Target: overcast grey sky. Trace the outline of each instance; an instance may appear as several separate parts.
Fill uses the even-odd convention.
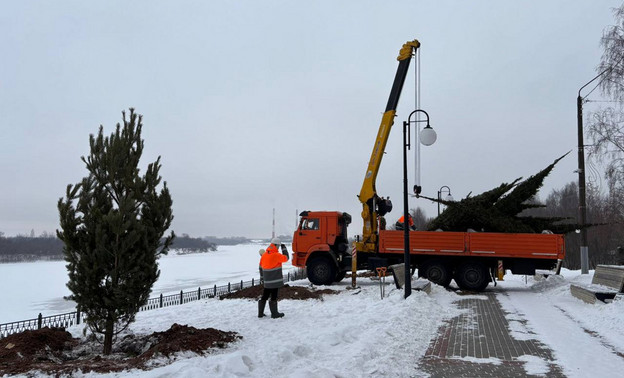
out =
[[[604,27],[613,23],[612,9],[622,2],[595,0],[522,1],[288,1],[231,0],[221,1],[3,1],[0,6],[0,230],[7,235],[52,232],[59,227],[56,204],[69,183],[75,184],[88,173],[79,157],[88,155],[88,138],[102,124],[107,136],[121,120],[121,111],[133,106],[144,118],[144,166],[162,156],[162,178],[168,182],[174,201],[174,229],[178,234],[228,236],[271,237],[273,208],[277,209],[276,232],[290,234],[294,229],[297,210],[346,210],[355,218],[349,234],[361,234],[359,191],[397,66],[396,56],[404,41],[421,40],[421,107],[429,113],[439,140],[421,152],[423,194],[435,197],[440,186],[448,185],[457,199],[536,172],[566,152],[576,149],[576,97],[578,89],[593,77],[601,52],[599,42]],[[396,209],[386,217],[392,223],[402,210],[402,122],[414,108],[414,74],[410,70],[377,182],[378,194],[392,198]],[[576,156],[572,152],[547,179],[541,196],[576,179]],[[411,198],[410,207],[422,206],[430,217],[437,214],[437,205]],[[410,182],[413,186],[413,161],[410,157]]]

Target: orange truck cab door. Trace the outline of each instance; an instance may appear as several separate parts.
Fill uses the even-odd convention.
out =
[[[321,224],[324,219],[321,217],[303,217],[300,222],[297,232],[297,245],[296,247],[298,251],[309,251],[314,246],[323,243],[323,236]]]

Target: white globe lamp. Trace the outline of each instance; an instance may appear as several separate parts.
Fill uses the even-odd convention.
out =
[[[430,145],[434,144],[437,138],[437,135],[434,129],[429,125],[428,125],[420,131],[419,138],[422,144],[426,146],[430,146]]]

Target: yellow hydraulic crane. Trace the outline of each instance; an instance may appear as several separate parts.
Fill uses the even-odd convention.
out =
[[[382,118],[360,193],[358,197],[363,206],[362,216],[363,220],[363,227],[362,240],[355,245],[358,252],[376,252],[378,241],[378,219],[392,209],[392,204],[389,198],[384,199],[377,194],[375,185],[376,179],[387,142],[394,120],[398,103],[412,57],[420,45],[418,39],[404,43],[397,58],[399,62],[396,74],[386,108]]]

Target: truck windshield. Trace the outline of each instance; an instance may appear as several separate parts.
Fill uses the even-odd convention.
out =
[[[317,218],[308,218],[303,220],[301,228],[303,230],[318,230],[319,228],[319,219]]]

